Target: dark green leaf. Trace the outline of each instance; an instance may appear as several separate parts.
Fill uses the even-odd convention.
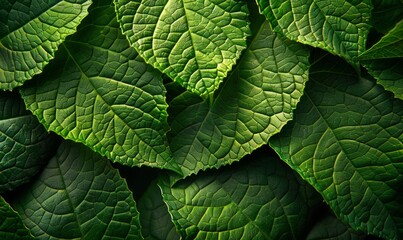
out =
[[[394,27],[394,25],[402,19],[403,13],[403,0],[372,0],[373,7],[371,24],[378,32],[386,34],[390,29]]]
[[[20,85],[42,71],[44,67],[54,56],[55,51],[68,35],[72,34],[76,31],[76,27],[87,14],[87,10],[91,2],[90,0],[72,0],[68,1],[64,0],[39,1],[25,0],[2,0],[0,3],[1,7],[0,14],[0,89],[11,89]]]
[[[377,81],[380,84],[387,90],[393,92],[396,98],[399,98],[403,100],[403,58],[392,58],[388,59],[379,59],[369,60],[363,61],[364,66],[368,71]]]
[[[33,239],[28,230],[23,224],[21,219],[17,212],[15,212],[7,202],[0,196],[0,239],[9,240],[20,240]]]
[[[310,79],[306,87],[306,91],[295,113],[293,121],[284,128],[282,132],[271,139],[270,143],[285,161],[319,191],[338,217],[345,223],[350,225],[353,229],[389,239],[401,239],[403,235],[403,196],[401,189],[403,182],[403,101],[396,99],[388,92],[372,81],[361,78],[357,80],[356,76],[351,74],[352,69],[345,63],[339,59],[325,57],[311,67]]]
[[[25,109],[25,106],[18,93],[3,92],[0,96],[0,192],[11,191],[23,183],[27,182],[32,176],[36,174],[54,152],[52,149],[56,144],[54,136],[48,134],[45,129],[31,113]]]
[[[155,180],[149,187],[138,202],[138,210],[140,214],[140,220],[142,228],[142,233],[145,239],[150,240],[173,240],[180,239],[180,235],[176,231],[175,227],[171,219],[168,209],[163,200],[161,191],[157,184]]]
[[[24,223],[36,238],[53,239],[141,239],[139,218],[134,199],[125,182],[116,169],[112,168],[109,161],[80,144],[66,141],[61,144],[56,154],[50,161],[37,180],[19,195],[13,205],[20,215]]]
[[[128,38],[132,45],[147,62],[166,74],[189,90],[202,96],[213,94],[239,57],[242,50],[246,48],[246,38],[250,32],[248,25],[248,9],[244,1],[230,0],[225,1],[217,0],[210,0],[206,1],[200,0],[193,1],[175,0],[152,1],[148,0],[115,0],[118,16],[123,32]]]
[[[391,30],[378,42],[369,49],[359,56],[361,60],[371,59],[375,59],[394,58],[403,57],[403,19]]]
[[[113,5],[109,2],[104,3],[96,2],[90,10],[90,14],[80,27],[75,35],[66,40],[56,58],[39,77],[36,81],[20,90],[28,107],[39,119],[46,128],[57,133],[65,138],[80,142],[112,160],[131,166],[147,165],[161,168],[176,169],[176,164],[172,161],[165,134],[168,127],[165,98],[165,89],[162,83],[160,73],[148,66],[128,44],[121,32],[116,21]]]
[[[180,181],[172,187],[172,183],[165,180],[160,183],[164,199],[167,204],[176,226],[184,239],[286,239],[302,239],[305,235],[310,222],[310,200],[316,192],[312,188],[305,185],[302,180],[277,158],[269,156],[265,151],[257,151],[239,163],[213,171],[207,171]]]
[[[311,0],[295,1],[285,0],[279,1],[257,0],[261,11],[267,18],[276,32],[282,33],[289,38],[296,41],[326,50],[334,54],[342,57],[358,68],[358,61],[357,57],[365,50],[366,37],[368,32],[371,9],[371,5],[370,0],[336,0],[332,1],[324,0]]]
[[[313,228],[308,235],[307,240],[362,240],[366,239],[366,236],[350,229],[340,221],[333,215],[327,213],[323,218],[319,220]]]
[[[208,168],[216,168],[236,161],[260,146],[267,143],[269,137],[278,132],[292,117],[292,112],[301,97],[307,77],[309,51],[302,45],[276,35],[270,29],[269,25],[265,22],[261,27],[251,44],[242,57],[239,63],[217,94],[216,98],[211,104],[188,92],[183,93],[171,102],[173,120],[171,126],[170,146],[176,160],[180,166],[185,176],[189,175]]]

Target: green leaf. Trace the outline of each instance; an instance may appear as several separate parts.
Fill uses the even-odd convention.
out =
[[[17,212],[15,212],[7,202],[0,196],[0,238],[10,240],[18,240],[33,239],[28,230],[23,224],[21,219]]]
[[[301,97],[307,77],[309,51],[304,46],[274,34],[270,29],[269,25],[265,21],[238,64],[217,94],[216,98],[211,104],[188,92],[178,96],[170,103],[172,107],[170,115],[174,116],[171,124],[170,145],[172,151],[185,176],[189,175],[208,168],[217,168],[223,165],[231,163],[250,153],[255,149],[267,143],[269,137],[278,132],[292,117],[292,112]]]
[[[110,2],[104,3],[94,3],[90,10],[90,14],[80,27],[77,33],[63,43],[63,48],[58,53],[57,57],[37,79],[20,90],[28,108],[35,114],[46,128],[68,139],[83,143],[102,155],[106,156],[110,159],[131,166],[147,165],[154,167],[176,169],[176,163],[172,161],[165,134],[167,127],[167,117],[165,97],[165,89],[162,83],[160,73],[148,66],[129,45],[127,41],[120,32],[113,6]]]
[[[261,11],[270,22],[275,31],[283,34],[287,37],[293,40],[329,51],[333,54],[340,56],[357,68],[359,67],[358,61],[358,57],[365,49],[366,36],[368,32],[371,9],[371,5],[370,0],[336,0],[332,1],[324,0],[315,0],[293,1],[287,0],[279,1],[257,0]]]
[[[350,229],[339,220],[335,216],[331,214],[327,214],[317,222],[308,235],[306,239],[309,240],[362,240],[366,239],[366,236]]]
[[[377,81],[380,84],[387,90],[393,92],[396,98],[399,98],[403,100],[403,58],[392,58],[388,59],[381,59],[367,60],[363,61],[364,66],[368,71]]]
[[[386,34],[390,29],[394,27],[394,25],[402,19],[403,13],[403,2],[400,0],[372,0],[373,7],[371,24],[378,32]]]
[[[403,57],[403,19],[391,30],[378,42],[369,49],[359,56],[361,60],[372,59],[377,59],[392,58]]]
[[[0,95],[0,192],[4,192],[13,190],[17,187],[26,182],[40,170],[52,154],[52,149],[56,144],[54,136],[48,134],[44,128],[32,114],[26,110],[23,102],[18,93],[5,92]]]
[[[137,239],[141,238],[139,218],[135,202],[131,193],[128,189],[126,182],[110,164],[109,160],[102,157],[80,144],[65,140],[58,149],[56,154],[50,161],[37,180],[19,195],[13,205],[20,215],[24,223],[30,230],[32,235],[37,238],[56,239],[99,239],[103,238],[124,239]]]
[[[242,50],[246,48],[246,38],[249,34],[248,19],[248,9],[244,1],[230,0],[225,1],[217,0],[202,1],[176,0],[151,1],[147,0],[115,0],[116,9],[123,33],[127,36],[132,45],[148,63],[163,72],[189,90],[202,96],[210,95],[216,90],[238,59]]]
[[[146,191],[142,196],[138,202],[138,210],[140,214],[140,220],[142,228],[142,234],[144,237],[144,239],[151,240],[176,240],[180,239],[180,235],[176,231],[175,227],[171,219],[168,209],[163,200],[161,191],[157,184],[156,180],[150,185]]]
[[[173,218],[175,224],[184,239],[302,239],[306,233],[307,227],[310,223],[310,195],[317,193],[311,188],[307,189],[300,178],[276,157],[270,157],[266,151],[259,151],[254,153],[239,163],[235,163],[228,167],[213,171],[207,171],[180,181],[171,187],[172,183],[165,180],[160,182],[164,199]]]
[[[361,78],[357,80],[357,76],[351,74],[352,69],[344,62],[339,59],[326,56],[311,67],[310,79],[307,84],[305,93],[295,113],[293,121],[285,127],[281,133],[270,139],[270,143],[284,160],[306,180],[319,191],[335,213],[343,222],[350,225],[353,229],[389,239],[401,239],[403,235],[403,215],[401,187],[403,183],[403,165],[402,161],[403,147],[403,101],[394,98],[391,94],[372,81]]]
[[[71,0],[69,1],[63,0],[41,1],[23,0],[1,0],[0,19],[0,89],[6,89],[10,90],[15,87],[20,85],[42,71],[44,67],[53,57],[58,47],[64,40],[67,36],[72,34],[76,31],[76,27],[87,14],[87,10],[91,2],[90,0]]]

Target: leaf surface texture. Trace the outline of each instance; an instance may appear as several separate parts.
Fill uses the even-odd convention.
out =
[[[114,161],[133,166],[146,165],[156,167],[174,169],[165,134],[167,127],[167,118],[165,96],[165,89],[162,83],[160,73],[148,66],[128,44],[127,40],[121,35],[115,16],[113,5],[107,2],[94,4],[87,19],[83,23],[76,34],[67,40],[55,61],[50,64],[47,71],[40,75],[36,81],[24,88],[21,92],[27,106],[39,119],[46,128],[57,133],[65,138],[80,142]]]
[[[133,46],[146,61],[192,92],[204,96],[212,94],[218,87],[239,57],[242,50],[246,48],[246,38],[250,33],[248,25],[248,9],[244,1],[229,0],[225,1],[213,0],[164,0],[160,1],[140,0],[115,0],[118,17],[123,31]]]
[[[340,60],[328,56],[315,58],[316,60],[321,59],[320,64],[314,64],[311,69],[310,78],[304,96],[301,100],[301,107],[296,110],[294,120],[281,133],[270,139],[271,144],[285,161],[319,191],[338,217],[345,223],[350,225],[353,229],[389,239],[402,239],[403,217],[401,186],[403,182],[403,164],[402,160],[403,146],[403,102],[398,99],[394,99],[392,95],[374,82],[351,74],[351,68]]]
[[[23,224],[21,219],[17,212],[15,212],[9,204],[0,196],[0,238],[10,240],[26,240],[33,239],[28,230]]]
[[[57,49],[67,36],[73,34],[81,21],[88,14],[87,10],[91,2],[90,0],[70,0],[72,1],[60,0],[43,1],[37,0],[6,0],[1,1],[0,18],[0,89],[6,89],[10,90],[17,86],[22,85],[25,81],[30,79],[36,74],[40,73],[47,64],[54,56]]]
[[[45,129],[31,113],[25,109],[25,106],[18,92],[5,92],[0,95],[0,192],[4,192],[13,190],[17,187],[26,182],[40,170],[45,165],[47,160],[53,153],[52,148],[56,146],[56,142],[55,137],[47,133]]]
[[[365,42],[369,27],[369,23],[371,11],[371,4],[369,0],[338,0],[330,2],[326,0],[305,0],[301,1],[289,0],[274,1],[262,0],[258,0],[259,7],[262,13],[267,17],[275,31],[283,34],[287,37],[293,40],[329,51],[334,54],[342,57],[358,69],[358,57],[365,49]]]
[[[139,218],[135,203],[132,194],[128,189],[126,182],[111,165],[109,161],[80,144],[64,140],[58,149],[56,154],[50,161],[37,180],[30,185],[22,194],[17,197],[13,205],[21,216],[24,223],[30,230],[33,236],[39,239],[135,239],[141,238]]]
[[[310,199],[315,192],[311,187],[303,183],[301,179],[283,164],[278,158],[266,156],[266,152],[260,151],[254,153],[239,163],[234,163],[230,168],[224,167],[218,170],[210,170],[177,182],[174,186],[165,179],[161,181],[160,185],[162,189],[164,199],[173,218],[174,223],[184,239],[299,239],[306,234],[306,227],[310,219]]]
[[[171,123],[170,146],[175,159],[181,167],[184,177],[207,168],[217,168],[221,166],[238,160],[255,149],[267,142],[268,138],[279,131],[283,125],[292,118],[292,112],[301,97],[307,77],[309,52],[304,46],[274,34],[266,21],[256,34],[250,46],[245,52],[237,66],[219,91],[211,104],[188,92],[183,93],[170,102],[171,110],[170,115],[174,116]]]

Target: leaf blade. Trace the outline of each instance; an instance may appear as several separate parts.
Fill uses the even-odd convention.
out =
[[[297,1],[276,1],[258,0],[260,10],[271,23],[275,31],[283,34],[287,37],[293,40],[316,47],[321,48],[345,59],[357,69],[359,67],[358,60],[358,56],[364,51],[365,47],[366,36],[368,32],[371,9],[371,5],[370,1],[343,0],[333,1],[330,5],[328,1],[315,0]]]
[[[31,177],[38,173],[42,167],[46,164],[46,160],[53,154],[52,148],[56,146],[58,141],[54,136],[49,134],[45,129],[31,113],[25,109],[25,106],[19,94],[15,93],[6,92],[1,94],[0,99],[0,189],[0,193],[14,190],[20,185],[29,181]]]
[[[403,35],[403,21],[401,21],[396,24],[394,28],[393,28],[375,44],[369,49],[359,56],[361,60],[379,59],[390,58],[396,58],[403,57],[403,39],[402,41]]]
[[[139,218],[134,199],[124,179],[120,177],[118,171],[111,166],[109,161],[81,145],[70,141],[63,141],[56,154],[50,161],[37,180],[25,191],[14,200],[13,205],[21,216],[23,221],[30,230],[33,236],[53,239],[68,238],[97,238],[108,237],[118,239],[141,238]]]
[[[402,211],[400,207],[403,198],[398,194],[402,178],[403,167],[400,160],[403,147],[402,123],[403,105],[400,100],[394,98],[381,87],[372,81],[361,78],[357,82],[357,78],[345,64],[336,58],[325,58],[326,60],[312,67],[309,85],[301,103],[301,108],[296,110],[294,121],[287,125],[279,135],[270,139],[271,146],[276,150],[283,160],[319,191],[335,213],[343,222],[350,225],[354,229],[385,238],[398,239],[402,234]]]
[[[172,1],[167,0],[161,1],[138,1],[116,0],[115,3],[118,17],[123,32],[128,38],[132,45],[147,62],[167,75],[190,91],[202,96],[211,95],[218,87],[239,57],[242,50],[246,48],[246,38],[249,34],[247,14],[248,10],[245,3],[241,1],[218,1],[214,0],[206,1]]]
[[[183,239],[297,239],[305,235],[306,227],[309,223],[310,215],[309,210],[312,198],[316,193],[309,185],[305,184],[279,160],[262,150],[258,150],[243,161],[233,164],[229,167],[224,167],[217,170],[210,170],[182,180],[174,184],[163,177],[159,183],[163,193],[164,200]],[[309,221],[299,221],[305,218]]]
[[[26,6],[27,2],[22,1],[12,2],[4,1],[5,7],[0,25],[0,55],[4,60],[0,61],[0,89],[6,90],[10,90],[15,87],[23,85],[23,83],[42,71],[45,65],[52,59],[59,46],[67,36],[73,34],[81,21],[87,14],[87,10],[91,2],[90,0],[77,0],[75,1],[55,1],[39,3],[34,3],[28,2],[29,6]]]
[[[237,161],[245,155],[250,153],[257,148],[267,143],[267,139],[278,131],[292,116],[292,112],[300,98],[307,78],[309,51],[302,45],[292,42],[273,33],[267,23],[262,23],[259,31],[237,66],[218,93],[212,105],[187,92],[179,96],[170,103],[172,107],[170,115],[175,116],[170,125],[172,130],[169,135],[170,146],[175,159],[181,167],[184,177],[208,168],[216,168]],[[276,65],[276,59],[286,62],[286,64]]]
[[[171,159],[171,155],[164,132],[168,129],[165,96],[165,89],[162,83],[160,74],[145,63],[128,44],[126,40],[121,34],[116,21],[113,6],[109,3],[96,3],[90,10],[90,15],[75,35],[66,40],[57,58],[48,67],[49,71],[39,76],[36,81],[20,90],[27,106],[39,119],[46,128],[57,133],[65,138],[83,143],[97,152],[113,160],[129,166],[137,166],[146,165],[154,167],[170,169],[175,171],[177,168]]]
[[[10,239],[10,240],[14,239],[16,240],[21,239],[25,240],[26,239],[33,239],[28,230],[24,225],[20,217],[17,212],[13,210],[11,206],[0,196],[0,237],[4,239]]]

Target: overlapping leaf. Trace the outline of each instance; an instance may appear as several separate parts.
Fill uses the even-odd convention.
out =
[[[54,56],[55,52],[67,36],[72,34],[76,31],[76,27],[87,14],[87,10],[91,2],[90,0],[74,0],[70,1],[62,0],[43,1],[31,0],[5,0],[1,2],[0,17],[0,89],[11,89],[20,85],[42,71],[44,67]]]
[[[141,239],[139,217],[132,194],[128,189],[127,185],[116,169],[112,168],[109,161],[80,144],[65,140],[60,146],[56,154],[50,161],[37,180],[17,198],[13,205],[20,215],[24,223],[30,230],[33,236],[37,238],[56,239],[99,239],[103,238],[124,239]]]
[[[386,89],[394,93],[395,97],[403,100],[403,58],[392,58],[390,59],[379,59],[369,60],[363,61],[364,66],[368,71],[377,81],[380,84]]]
[[[403,57],[403,19],[391,30],[378,42],[373,46],[362,54],[360,56],[361,60],[373,59],[377,59],[394,58]]]
[[[225,1],[215,0],[204,1],[200,0],[193,1],[185,0],[164,0],[160,1],[140,0],[115,0],[118,16],[123,32],[132,44],[146,61],[191,91],[203,96],[211,94],[216,90],[238,59],[242,50],[246,48],[246,38],[249,34],[248,21],[248,9],[244,1],[229,0]]]
[[[403,21],[401,21],[388,33],[384,37],[368,50],[361,55],[362,62],[372,76],[376,79],[378,83],[385,87],[385,89],[394,93],[397,98],[403,99],[403,28]]]
[[[391,94],[372,81],[362,78],[358,80],[356,76],[351,74],[352,69],[339,59],[324,58],[311,67],[310,80],[307,85],[305,93],[295,113],[293,121],[283,129],[281,133],[270,139],[270,143],[287,163],[298,172],[319,191],[338,217],[345,223],[355,229],[389,239],[401,239],[403,235],[403,196],[400,191],[403,183],[403,164],[402,160],[403,148],[403,101],[394,98]]]
[[[4,192],[13,190],[21,184],[26,182],[40,170],[52,154],[56,142],[54,136],[49,135],[45,129],[31,113],[26,110],[23,102],[18,93],[3,92],[0,96],[0,192]]]
[[[21,219],[17,212],[15,212],[7,202],[0,196],[0,238],[10,240],[20,240],[33,239],[28,230],[23,224]]]
[[[83,143],[96,151],[115,161],[132,166],[145,164],[156,167],[176,169],[171,160],[171,155],[166,141],[165,132],[167,128],[166,117],[165,89],[162,83],[160,73],[148,66],[128,44],[127,40],[121,34],[116,21],[114,9],[110,2],[93,4],[88,17],[79,28],[78,32],[64,43],[56,58],[36,80],[24,88],[21,92],[28,107],[48,129],[57,133],[66,138]]]
[[[362,240],[367,239],[365,235],[354,231],[350,229],[346,225],[341,222],[334,216],[330,214],[328,214],[318,221],[308,235],[306,239],[307,240]]]
[[[400,0],[372,0],[373,9],[371,18],[372,18],[371,24],[378,32],[386,34],[390,29],[394,27],[394,25],[402,19],[403,13],[403,2]]]
[[[311,204],[309,201],[316,192],[309,186],[305,185],[300,178],[283,164],[278,158],[266,156],[265,150],[254,153],[239,163],[235,163],[229,167],[222,168],[218,170],[205,172],[182,180],[172,187],[170,182],[162,181],[160,185],[163,191],[163,196],[173,218],[174,223],[184,239],[299,239],[303,239],[310,222],[310,208]]]
[[[140,214],[140,220],[142,229],[142,234],[144,239],[153,240],[180,240],[180,235],[176,231],[175,227],[172,221],[166,205],[163,200],[161,191],[157,184],[155,180],[147,190],[142,196],[138,202],[138,210]]]
[[[195,173],[202,169],[215,168],[238,160],[255,149],[267,142],[269,137],[278,132],[292,117],[292,112],[301,97],[307,77],[309,51],[301,45],[276,35],[270,29],[269,24],[264,22],[237,66],[221,88],[212,105],[187,91],[171,101],[173,119],[171,124],[172,132],[170,136],[170,146],[176,160],[180,166],[185,176]]]
[[[326,0],[307,0],[301,1],[285,0],[279,1],[257,0],[261,11],[268,19],[276,32],[282,33],[289,38],[296,41],[326,50],[334,54],[339,55],[358,68],[358,57],[365,49],[366,36],[368,31],[371,9],[371,4],[369,0],[338,0],[330,2]]]

